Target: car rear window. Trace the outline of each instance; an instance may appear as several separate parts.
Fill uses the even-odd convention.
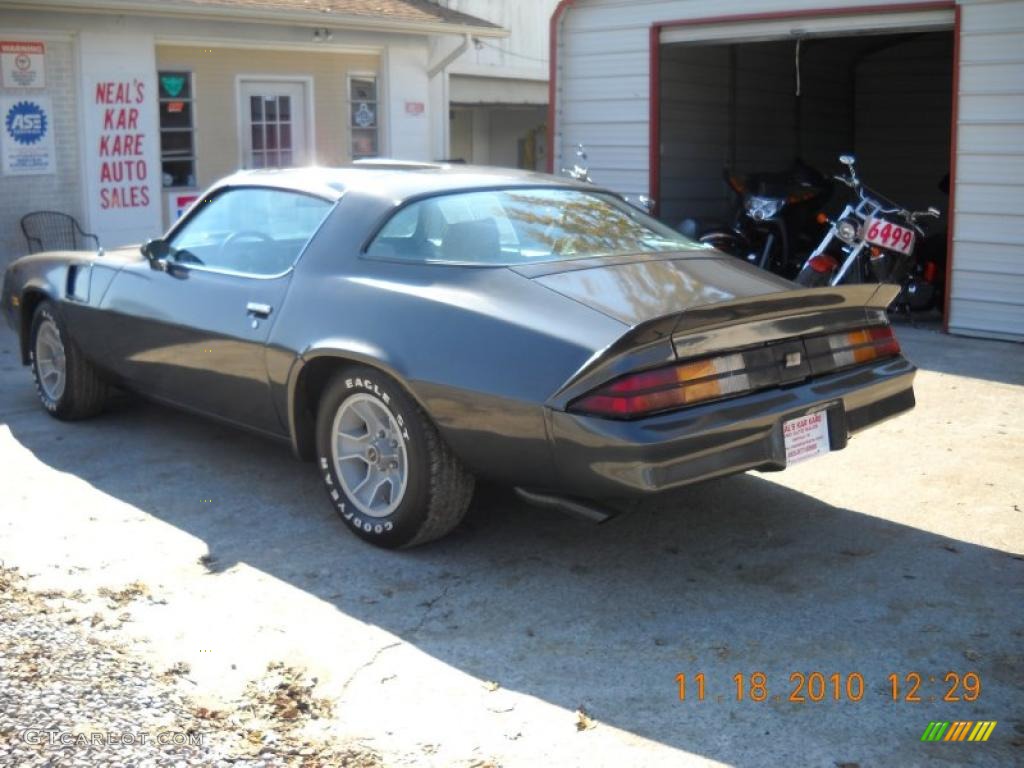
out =
[[[577,259],[598,256],[684,250],[704,248],[611,194],[570,189],[532,188],[454,193],[426,198],[402,207],[388,220],[366,251],[373,258],[470,265],[511,265]]]

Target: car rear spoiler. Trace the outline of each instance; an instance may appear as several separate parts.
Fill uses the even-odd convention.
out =
[[[821,288],[806,288],[760,295],[700,306],[652,319],[634,326],[610,346],[593,356],[559,391],[548,403],[554,407],[563,406],[580,395],[613,378],[630,372],[729,349],[743,348],[791,337],[822,334],[865,325],[877,325],[887,322],[885,311],[899,293],[899,286],[891,284],[861,284]]]

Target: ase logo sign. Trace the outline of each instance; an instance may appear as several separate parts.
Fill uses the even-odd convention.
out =
[[[0,168],[4,174],[50,174],[55,172],[54,159],[54,127],[52,115],[52,102],[48,95],[30,98],[0,97]]]
[[[39,104],[28,101],[20,101],[12,106],[7,112],[5,123],[7,132],[15,142],[24,145],[34,144],[42,140],[47,130],[47,120],[45,111]]]

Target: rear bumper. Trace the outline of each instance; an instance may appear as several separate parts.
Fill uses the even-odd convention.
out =
[[[631,422],[607,420],[553,410],[551,428],[561,492],[592,498],[634,496],[669,489],[713,477],[752,470],[782,470],[787,466],[781,423],[811,412],[828,411],[830,450],[844,449],[850,435],[914,407],[913,383],[916,368],[902,356],[876,364],[857,367],[790,387],[765,391],[746,396]]]

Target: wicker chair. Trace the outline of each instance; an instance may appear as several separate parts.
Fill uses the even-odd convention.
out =
[[[100,248],[99,239],[95,234],[84,232],[75,218],[65,213],[54,211],[36,211],[22,217],[20,225],[27,242],[30,253],[53,250],[87,250],[86,241],[91,240],[95,245],[95,250]]]

